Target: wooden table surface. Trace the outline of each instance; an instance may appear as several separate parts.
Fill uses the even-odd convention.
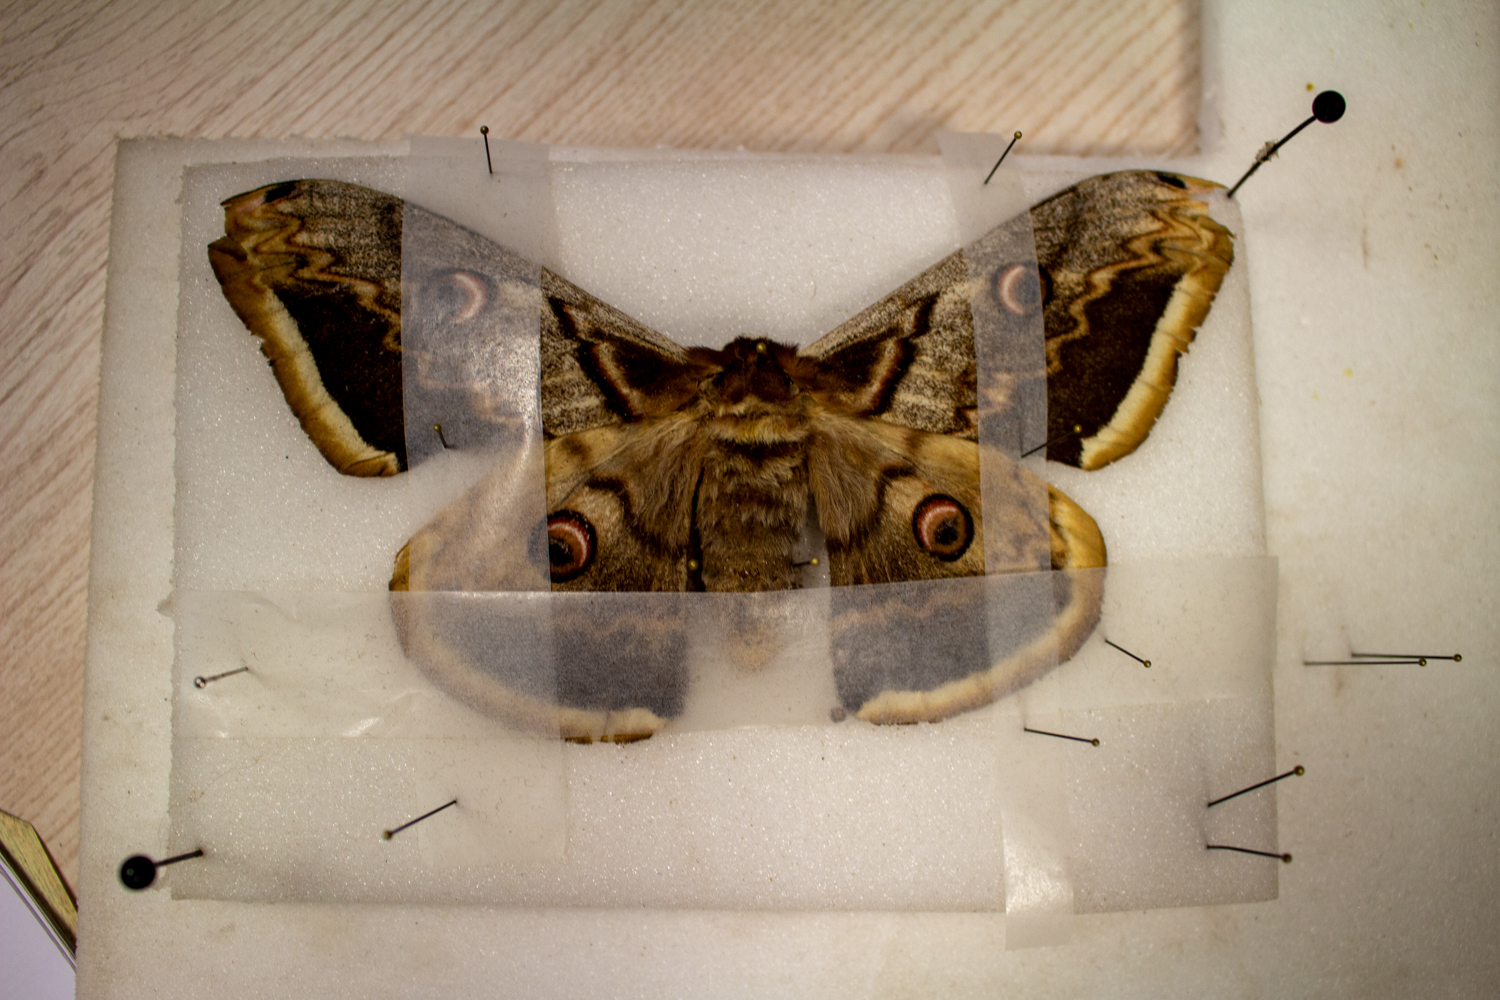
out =
[[[1174,155],[1196,150],[1199,88],[1199,8],[1194,0],[997,0],[970,5],[869,0],[810,5],[788,0],[694,3],[683,0],[521,0],[507,4],[330,2],[92,2],[7,4],[0,19],[0,367],[0,445],[8,471],[0,491],[0,807],[34,822],[68,879],[76,883],[87,580],[102,320],[116,140],[135,137],[398,137],[405,133],[472,136],[485,123],[496,137],[555,143],[831,153],[932,152],[936,129],[1024,133],[1027,152]]]

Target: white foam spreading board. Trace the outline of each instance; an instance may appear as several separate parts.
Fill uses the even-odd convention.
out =
[[[1450,13],[1423,43],[1359,17],[1239,7],[1209,10],[1207,154],[1194,162],[1143,164],[1232,181],[1260,142],[1287,129],[1289,78],[1342,87],[1352,106],[1344,124],[1312,129],[1245,188],[1235,266],[1148,443],[1099,474],[1034,466],[1097,517],[1112,555],[1103,623],[1078,656],[1014,698],[942,725],[883,728],[854,725],[667,732],[634,746],[562,746],[517,737],[442,695],[392,651],[383,590],[392,551],[473,468],[420,469],[395,483],[341,480],[312,449],[209,274],[200,249],[218,233],[217,198],[289,176],[344,176],[379,187],[399,144],[139,142],[120,147],[106,316],[87,695],[78,995],[398,995],[502,990],[517,995],[867,995],[872,992],[991,993],[1013,983],[1043,995],[1257,993],[1369,966],[1448,971],[1449,994],[1493,979],[1494,964],[1464,959],[1494,936],[1494,852],[1454,841],[1447,856],[1397,862],[1326,810],[1366,808],[1357,790],[1375,765],[1436,814],[1404,843],[1496,828],[1493,765],[1471,765],[1466,812],[1368,735],[1372,720],[1409,740],[1445,730],[1493,752],[1494,681],[1455,669],[1308,672],[1303,655],[1347,652],[1347,642],[1493,647],[1494,622],[1441,605],[1458,571],[1494,565],[1494,543],[1432,535],[1375,545],[1361,533],[1390,527],[1402,511],[1374,503],[1353,453],[1380,468],[1367,440],[1416,440],[1450,523],[1477,525],[1473,496],[1493,467],[1454,479],[1455,448],[1494,448],[1493,355],[1471,332],[1495,294],[1463,283],[1463,260],[1495,242],[1446,214],[1455,194],[1491,182],[1496,125],[1455,99],[1443,106],[1469,138],[1423,123],[1422,144],[1387,153],[1401,109],[1424,108],[1485,68],[1493,112],[1494,39]],[[716,343],[743,332],[809,340],[958,245],[937,158],[828,159],[556,152],[554,232],[537,253],[550,267],[679,341]],[[198,691],[175,664],[174,626],[195,601],[220,617],[250,610],[277,625],[234,633],[265,653],[268,670]],[[1350,917],[1342,904],[1366,891],[1361,864],[1378,865],[1430,916],[1435,878],[1482,917],[1414,947],[1358,923],[1408,928],[1410,912]],[[1483,141],[1489,160],[1467,151],[1448,193],[1412,209],[1390,171],[1437,170],[1438,151]],[[1300,804],[1294,829],[1265,792],[1205,813],[1197,804],[1301,761],[1311,772],[1278,794]],[[120,859],[139,851],[158,856],[203,844],[209,857],[164,870],[157,888],[131,895],[115,879]],[[1031,195],[1123,164],[1025,161]],[[456,794],[466,803],[389,842],[378,831]],[[1213,840],[1296,852],[1295,865],[1202,851]],[[1432,394],[1391,416],[1373,402],[1399,395],[1413,363]],[[1399,342],[1419,331],[1450,346],[1442,367]],[[1099,748],[1021,735],[1020,725],[1100,737]],[[1337,995],[1402,980],[1359,973],[1338,980]],[[1425,88],[1392,89],[1391,65],[1430,74]],[[1386,717],[1405,705],[1447,712],[1443,723]],[[1154,659],[1149,672],[1102,644],[1105,635]],[[1275,660],[1281,742],[1273,740],[1269,664]],[[257,600],[214,607],[224,591],[257,591]],[[1374,391],[1342,373],[1373,364]],[[1409,585],[1398,594],[1373,579],[1382,571]],[[1395,485],[1404,505],[1429,499]]]

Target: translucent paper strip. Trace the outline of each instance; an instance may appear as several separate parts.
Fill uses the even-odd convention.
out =
[[[1265,788],[1209,809],[1207,802],[1277,774],[1269,703],[1260,700],[1235,698],[1156,705],[1113,707],[1048,715],[1065,732],[1079,732],[1101,739],[1100,748],[1079,747],[1089,753],[1064,755],[1066,807],[1071,823],[1075,911],[1080,913],[1260,901],[1276,898],[1280,861],[1206,849],[1209,842],[1277,852],[1277,794],[1306,794],[1305,787]]]
[[[1250,557],[1234,559],[1209,559],[1109,566],[1100,625],[1066,665],[1026,690],[1023,699],[1028,709],[1048,712],[1090,710],[1106,707],[1235,699],[1264,703],[1269,714],[1276,624],[1277,562],[1274,558]],[[1151,661],[1149,669],[1129,654]],[[1108,646],[1106,638],[1129,652]],[[1259,722],[1270,728],[1268,713]]]
[[[1265,900],[1276,896],[1278,863],[1205,850],[1211,842],[1275,851],[1277,791],[1269,788],[1208,810],[1206,802],[1276,774],[1270,676],[1275,640],[1276,560],[1244,558],[1111,567],[1102,621],[1086,644],[1055,671],[1033,683],[992,717],[1000,743],[1008,908],[1007,948],[1056,943],[1067,934],[1063,897],[1076,913]],[[1024,732],[1024,728],[1100,741],[1099,745]],[[1150,664],[1106,644],[1106,637]]]
[[[1002,824],[1004,841],[1007,949],[1061,944],[1070,939],[1072,914],[1259,901],[1276,898],[1279,864],[1275,860],[1206,850],[1210,842],[1277,852],[1276,792],[1268,788],[1210,809],[1207,802],[1275,774],[1275,754],[1269,701],[1236,697],[1056,712],[1020,706],[995,716],[1000,747]],[[1064,740],[1043,732],[1078,737]]]
[[[1005,170],[991,171],[1010,138],[985,134],[940,132],[938,137],[963,247],[962,257],[969,276],[969,303],[974,331],[978,393],[981,490],[985,526],[1014,523],[1011,512],[1016,504],[1046,511],[1046,487],[1038,481],[1016,479],[1007,458],[1016,459],[1043,442],[1046,426],[1045,340],[1042,293],[1028,203],[1018,174]],[[988,573],[1047,569],[1046,546],[1024,549],[1031,559],[991,543],[1003,536],[987,531],[986,564]]]
[[[830,723],[854,716],[877,723],[935,721],[983,706],[1049,671],[1085,633],[1097,608],[1097,589],[1063,573],[1001,575],[929,582],[751,594],[603,593],[457,593],[419,589],[390,595],[404,649],[439,685],[474,708],[531,729],[583,740],[638,738],[668,727],[678,731],[751,725]]]
[[[1074,907],[1073,840],[1067,801],[1054,776],[1067,755],[1077,756],[1095,749],[1089,745],[1051,740],[1025,731],[1025,726],[1059,732],[1058,728],[1007,711],[997,715],[995,735],[1001,751],[1002,781],[999,790],[1002,814],[1007,950],[1064,944],[1071,940]],[[1017,768],[1006,763],[1029,759],[1031,766]]]
[[[402,332],[404,408],[408,462],[412,467],[448,448],[493,447],[502,440],[509,446],[521,435],[540,443],[539,378],[539,332],[543,303],[538,260],[550,205],[546,146],[495,142],[496,174],[486,173],[480,160],[455,157],[447,142],[414,140],[413,155],[405,161],[405,206],[402,237]],[[541,493],[532,514],[541,514]]]
[[[401,654],[387,594],[189,592],[174,599],[177,642],[171,807],[173,843],[192,841],[216,861],[173,885],[176,892],[220,898],[365,898],[372,872],[385,872],[392,859],[421,868],[485,867],[561,858],[566,844],[567,774],[556,734],[518,733],[452,699]],[[418,860],[403,857],[404,845],[384,849],[380,832],[455,798],[459,803],[403,842],[425,845]],[[415,898],[403,876],[392,882],[392,898]],[[277,862],[281,852],[302,860],[287,874]],[[257,815],[256,823],[243,823],[247,811]]]
[[[387,592],[346,593],[282,592],[182,592],[173,599],[176,644],[174,734],[186,738],[490,738],[506,733],[503,726],[455,702],[402,653]]]

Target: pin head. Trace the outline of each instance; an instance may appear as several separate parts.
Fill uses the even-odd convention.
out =
[[[1346,109],[1346,101],[1338,91],[1328,90],[1320,93],[1316,96],[1312,106],[1312,113],[1317,120],[1324,123],[1332,123],[1338,121],[1343,115]]]
[[[127,888],[138,891],[148,888],[155,880],[157,868],[156,863],[150,858],[143,855],[135,855],[126,859],[122,864],[119,871],[119,876],[122,883]]]
[[[489,132],[488,126],[483,125],[479,128],[482,135],[487,135]],[[1340,97],[1340,115],[1342,112],[1342,100]]]

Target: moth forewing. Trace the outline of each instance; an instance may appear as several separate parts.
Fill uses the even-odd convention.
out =
[[[1140,447],[1163,408],[1177,377],[1178,357],[1187,351],[1234,259],[1232,233],[1210,216],[1209,199],[1222,187],[1212,182],[1167,172],[1130,171],[1088,178],[1033,207],[1031,215],[1045,302],[1049,460],[1096,470]]]

